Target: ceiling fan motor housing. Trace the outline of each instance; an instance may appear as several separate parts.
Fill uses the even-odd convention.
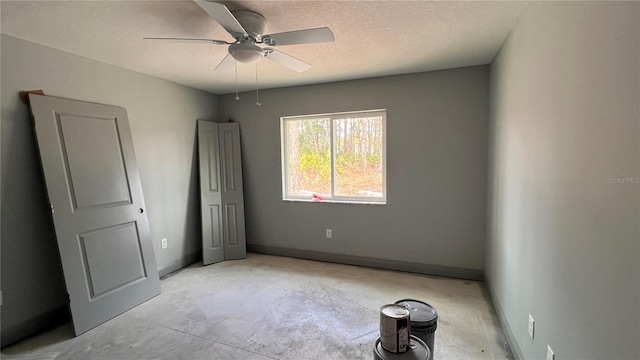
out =
[[[233,11],[232,13],[245,30],[249,36],[258,41],[259,41],[264,31],[266,24],[266,19],[261,15],[255,12],[246,10],[239,10],[237,11]]]
[[[264,31],[266,24],[266,19],[261,15],[255,12],[246,10],[240,10],[232,12],[233,15],[242,26],[250,38],[244,38],[236,39],[241,42],[230,45],[228,50],[232,57],[240,62],[250,64],[257,62],[263,57],[263,49],[255,45],[255,41],[259,41]]]

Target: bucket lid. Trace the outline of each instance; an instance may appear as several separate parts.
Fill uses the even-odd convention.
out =
[[[375,360],[390,360],[394,359],[401,360],[427,360],[430,356],[430,350],[424,341],[415,336],[411,335],[409,350],[402,353],[393,353],[386,350],[381,346],[380,337],[375,341],[373,351]]]
[[[411,322],[429,322],[437,319],[437,312],[435,308],[424,302],[418,300],[408,299],[396,301],[396,304],[402,306],[406,308],[410,311],[410,318]]]
[[[380,312],[389,317],[394,318],[400,319],[405,318],[410,315],[410,311],[408,308],[395,304],[389,304],[381,307]]]

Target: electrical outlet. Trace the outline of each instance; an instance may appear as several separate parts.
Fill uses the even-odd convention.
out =
[[[163,238],[162,240],[161,238],[161,247],[162,249],[166,249],[168,247],[168,243],[167,238]]]
[[[534,340],[534,320],[531,314],[529,314],[528,328],[528,332],[532,340],[533,338]]]
[[[553,351],[549,345],[547,347],[547,354],[546,359],[549,360],[555,360],[555,355]]]
[[[326,229],[326,238],[332,238],[332,229]]]

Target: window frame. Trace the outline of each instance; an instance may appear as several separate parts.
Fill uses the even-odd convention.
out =
[[[360,204],[364,204],[385,205],[387,201],[387,156],[386,127],[387,109],[374,109],[372,110],[365,110],[329,113],[301,115],[285,116],[280,117],[281,153],[282,201],[318,202]],[[382,144],[381,158],[382,168],[382,197],[357,196],[335,196],[336,184],[336,145],[335,143],[336,131],[333,121],[347,118],[370,117],[375,117],[379,115],[382,119],[382,134],[381,138]],[[331,196],[319,201],[308,196],[304,195],[294,195],[288,194],[289,175],[290,176],[288,157],[287,128],[285,125],[288,121],[313,120],[320,118],[329,118],[330,126],[330,139],[329,139],[331,154]]]

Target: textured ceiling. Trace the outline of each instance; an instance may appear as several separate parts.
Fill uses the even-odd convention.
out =
[[[523,2],[443,1],[221,1],[231,10],[248,9],[262,14],[267,20],[265,34],[327,26],[335,33],[336,42],[320,44],[281,46],[279,50],[313,65],[311,69],[303,73],[298,73],[266,60],[258,62],[258,77],[261,89],[462,67],[489,63],[527,5]],[[214,72],[215,67],[227,53],[226,46],[203,43],[183,43],[143,40],[142,37],[184,37],[234,40],[193,1],[1,1],[0,5],[2,33],[218,94],[233,93],[236,87],[234,72]],[[238,64],[239,91],[255,89],[255,65]]]

